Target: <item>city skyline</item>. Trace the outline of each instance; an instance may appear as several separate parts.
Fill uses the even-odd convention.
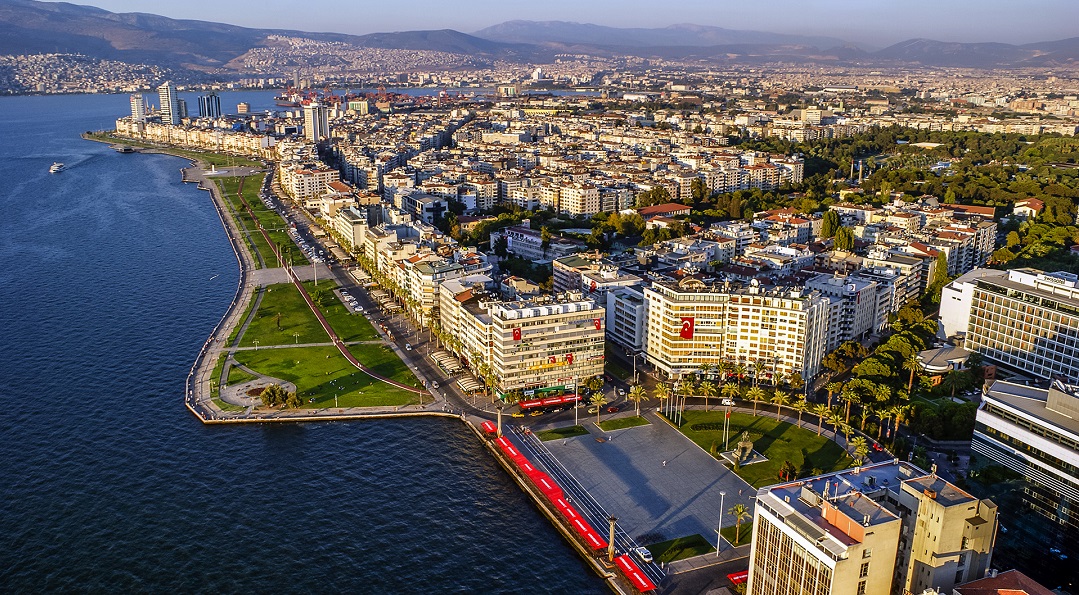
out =
[[[733,29],[835,37],[876,49],[914,37],[955,42],[995,42],[1019,44],[1076,37],[1073,24],[1079,17],[1079,5],[1061,0],[1040,1],[1039,10],[1016,11],[1013,3],[997,0],[974,3],[967,1],[942,4],[921,0],[864,5],[841,0],[826,0],[809,7],[791,0],[778,0],[766,16],[748,5],[687,0],[666,6],[661,20],[656,20],[652,7],[641,2],[619,3],[603,0],[585,5],[556,0],[538,5],[510,5],[483,0],[468,1],[466,10],[427,0],[420,0],[409,12],[370,13],[362,3],[356,11],[344,13],[326,0],[313,0],[304,11],[274,10],[275,1],[256,6],[242,3],[224,5],[203,0],[164,5],[146,0],[96,0],[88,5],[115,12],[143,12],[175,18],[223,22],[251,28],[272,28],[352,34],[431,29],[454,29],[468,34],[509,20],[564,21],[616,27],[660,28],[684,23]]]

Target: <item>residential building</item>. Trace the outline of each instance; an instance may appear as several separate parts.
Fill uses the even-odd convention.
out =
[[[1022,502],[1032,510],[1056,523],[1073,535],[1079,528],[1079,387],[1059,381],[1053,381],[1047,389],[998,380],[989,387],[977,412],[972,447],[974,452],[1023,475],[1026,481]]]
[[[829,298],[798,288],[765,289],[752,282],[747,286],[727,283],[708,286],[693,277],[686,277],[677,283],[655,282],[643,291],[647,304],[646,358],[658,369],[672,378],[694,373],[703,365],[717,366],[723,362],[734,362],[751,365],[757,361],[765,361],[768,370],[789,376],[796,372],[808,381],[818,374],[828,338],[828,318],[831,307]]]
[[[888,311],[880,309],[880,303],[877,296],[878,288],[877,283],[849,275],[833,274],[824,274],[816,275],[805,283],[806,290],[814,290],[831,299],[828,329],[828,339],[825,350],[832,351],[845,341],[863,339],[869,334],[883,328],[886,322]]]
[[[179,106],[177,93],[175,88],[169,80],[158,87],[161,120],[163,124],[169,124],[174,126],[179,124],[181,111]]]
[[[757,492],[747,590],[748,595],[810,594],[845,595],[917,595],[929,588],[949,590],[959,583],[983,576],[988,568],[995,542],[997,506],[989,500],[980,500],[940,478],[906,462],[892,460],[763,488]]]
[[[991,570],[988,576],[958,586],[953,590],[952,595],[1057,595],[1057,593],[1050,590],[1019,571],[1014,569],[998,573],[996,570]]]
[[[355,254],[361,250],[363,241],[368,225],[367,213],[353,206],[339,210],[333,220],[334,229],[339,235],[345,248]]]
[[[578,240],[560,237],[552,234],[548,245],[544,248],[541,230],[530,229],[524,220],[521,225],[508,227],[501,230],[492,231],[490,238],[490,245],[493,251],[498,241],[502,238],[506,238],[508,252],[512,255],[535,261],[548,261],[566,256],[573,253],[582,251],[586,248],[586,244]]]
[[[645,349],[645,336],[647,329],[647,303],[640,285],[621,287],[606,293],[607,333],[608,340],[634,354],[640,354]]]

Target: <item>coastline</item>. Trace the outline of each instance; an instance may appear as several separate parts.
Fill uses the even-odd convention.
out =
[[[211,379],[216,362],[228,348],[227,340],[233,329],[242,323],[243,316],[256,293],[250,272],[254,267],[254,259],[246,242],[239,236],[241,232],[218,187],[202,174],[207,162],[170,152],[167,147],[137,147],[135,152],[168,155],[188,160],[189,166],[181,168],[182,182],[197,183],[199,189],[209,192],[221,224],[227,235],[240,269],[240,277],[232,301],[196,355],[185,381],[184,406],[205,425],[225,425],[284,422],[362,421],[367,420],[432,417],[459,419],[476,437],[482,445],[587,566],[615,593],[628,595],[635,592],[612,567],[605,566],[602,559],[582,545],[551,504],[494,445],[479,427],[484,418],[451,411],[425,408],[438,406],[437,400],[428,406],[410,405],[419,409],[407,411],[394,407],[355,408],[350,412],[344,408],[313,410],[282,410],[242,417],[226,414],[212,400]],[[83,139],[110,144],[109,139],[100,139],[84,134]]]

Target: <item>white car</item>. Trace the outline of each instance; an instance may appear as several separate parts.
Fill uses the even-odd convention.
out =
[[[721,400],[721,404],[724,406],[732,406],[734,405],[734,401],[732,399],[726,398]]]
[[[645,563],[653,563],[653,558],[651,552],[647,548],[643,547],[638,547],[633,550],[633,552],[639,559]]]

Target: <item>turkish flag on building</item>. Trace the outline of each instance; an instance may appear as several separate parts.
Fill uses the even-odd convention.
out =
[[[512,330],[513,336],[513,340],[516,341],[520,341],[522,337],[522,329],[518,327],[519,328],[515,328]]]
[[[594,319],[595,329],[597,330],[601,330],[602,326],[602,319],[600,318],[596,318]]]
[[[597,286],[596,282],[593,279],[590,284],[590,291],[594,292],[596,290]]]
[[[549,356],[549,363],[552,364],[556,363],[556,356]]]
[[[682,324],[680,332],[680,337],[684,339],[692,339],[694,331],[694,317],[681,317],[681,322]]]
[[[573,363],[574,355],[570,353],[566,355],[566,360],[568,364],[572,364]]]

